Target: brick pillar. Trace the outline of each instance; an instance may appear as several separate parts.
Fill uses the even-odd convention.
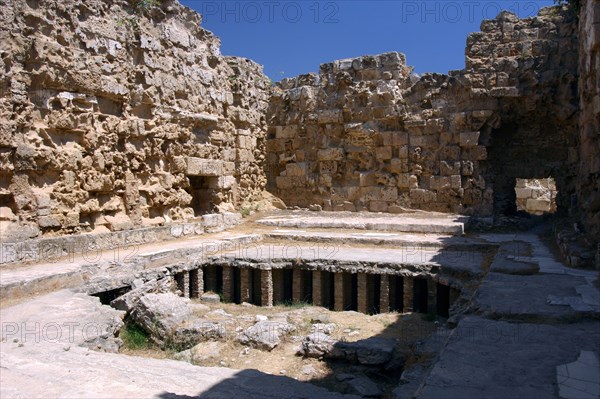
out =
[[[240,302],[251,302],[252,294],[251,276],[250,269],[244,268],[240,268]]]
[[[261,306],[265,306],[269,307],[273,306],[273,285],[272,270],[264,270],[264,269],[260,271],[261,281]]]
[[[388,313],[390,310],[390,300],[389,296],[390,294],[389,279],[389,275],[380,275],[380,296],[379,301],[380,313]]]
[[[366,314],[368,313],[368,289],[367,274],[363,273],[358,273],[357,278],[357,308],[358,312]]]
[[[314,306],[323,306],[322,287],[322,271],[314,270],[312,274],[312,300]]]
[[[198,268],[200,269],[191,270],[189,275],[190,281],[190,296],[193,298],[199,298],[203,293],[204,289],[203,272],[202,268]]]
[[[182,296],[183,294],[183,274],[181,273],[177,273],[173,275],[173,278],[176,289],[182,292]]]
[[[181,281],[182,283],[181,289],[183,293],[183,297],[188,298],[190,297],[190,279],[189,272],[185,271],[181,273],[182,275]]]
[[[228,266],[223,266],[222,270],[223,290],[223,301],[227,303],[232,302],[234,297],[233,294],[233,273],[234,271],[232,267]]]
[[[428,300],[427,301],[428,313],[438,314],[437,313],[437,283],[432,279],[430,277],[427,281]]]
[[[293,303],[299,303],[303,300],[302,296],[303,278],[303,271],[298,268],[293,268],[293,272],[292,291]]]
[[[344,311],[344,273],[334,273],[334,311]]]
[[[413,311],[413,299],[414,281],[413,277],[405,276],[403,278],[403,312],[405,313]]]

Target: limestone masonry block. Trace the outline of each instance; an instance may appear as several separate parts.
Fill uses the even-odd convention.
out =
[[[408,169],[409,165],[407,160],[405,159],[395,158],[390,160],[390,171],[394,173],[404,173],[408,171]]]
[[[298,126],[296,125],[289,125],[287,126],[277,126],[276,129],[276,138],[287,139],[296,137],[298,133]]]
[[[286,164],[286,176],[291,177],[295,177],[304,176],[306,173],[306,164],[304,163],[294,163],[290,164]]]
[[[472,155],[472,159],[476,161],[486,160],[488,156],[487,149],[485,146],[474,146],[476,147],[472,147],[471,153]]]
[[[418,176],[414,175],[410,175],[409,178],[409,187],[411,190],[414,189],[418,189],[419,187],[419,181]]]
[[[223,215],[221,214],[208,214],[202,216],[203,225],[207,228],[218,227],[222,225],[223,223]]]
[[[383,201],[392,202],[397,200],[398,198],[398,191],[396,187],[386,187],[382,189],[381,190],[381,198],[379,198]]]
[[[515,188],[517,198],[530,198],[532,194],[532,188],[528,187],[518,188],[519,187]]]
[[[461,175],[452,175],[454,176],[450,176],[450,187],[455,190],[458,190],[462,188],[462,179]]]
[[[344,153],[343,149],[339,148],[332,148],[328,149],[319,150],[316,158],[320,161],[339,161],[343,159],[344,157]]]
[[[360,176],[359,183],[361,187],[372,186],[376,186],[377,184],[377,174],[373,172],[367,172],[363,173],[360,173]]]
[[[549,212],[551,207],[551,203],[550,199],[543,198],[533,199],[529,198],[531,199],[528,199],[526,205],[528,210],[530,210],[536,212]]]
[[[325,111],[320,111],[318,114],[318,122],[322,124],[333,123],[341,123],[342,121],[342,114],[341,110],[323,110]]]
[[[476,131],[478,132],[461,132],[460,135],[460,146],[463,147],[470,147],[477,146],[479,141],[480,133],[480,132]]]
[[[457,175],[461,174],[461,163],[459,162],[452,162],[440,161],[440,173],[442,176]]]
[[[406,189],[410,187],[410,174],[406,173],[400,173],[397,177],[397,184],[398,188],[402,189]]]
[[[432,176],[430,178],[429,186],[430,184],[430,189],[433,190],[437,191],[445,189],[450,188],[450,177]]]
[[[218,180],[217,188],[222,189],[229,189],[235,186],[236,182],[236,180],[234,176],[220,176]]]
[[[376,158],[379,160],[388,160],[392,158],[392,147],[388,146],[389,147],[378,147],[376,150]]]
[[[417,204],[422,204],[435,202],[436,198],[436,194],[432,191],[427,190],[423,189],[410,189],[410,199],[412,203]]]

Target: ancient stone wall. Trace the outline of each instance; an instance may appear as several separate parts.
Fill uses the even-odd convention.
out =
[[[516,180],[553,177],[557,183],[557,211],[577,209],[590,235],[600,232],[598,137],[598,0],[582,1],[579,29],[574,14],[565,7],[542,10],[539,16],[522,20],[507,12],[481,24],[481,31],[467,37],[465,70],[415,76],[402,54],[393,53],[342,60],[322,65],[319,73],[284,80],[274,91],[258,65],[246,59],[219,55],[219,40],[199,26],[200,16],[172,0],[161,0],[156,7],[151,2],[105,1],[4,0],[1,4],[0,55],[3,67],[0,80],[0,238],[15,240],[68,233],[113,231],[183,222],[194,223],[201,214],[233,210],[243,202],[258,199],[265,186],[289,205],[308,206],[316,203],[325,209],[399,212],[411,208],[479,215],[506,215],[517,210]]]
[[[510,214],[516,211],[515,187],[517,178],[534,179],[553,177],[556,182],[558,193],[556,200],[559,212],[566,212],[570,206],[570,196],[574,193],[578,159],[577,154],[578,105],[577,84],[577,73],[578,40],[576,14],[566,8],[543,8],[538,17],[519,20],[514,15],[503,13],[496,20],[484,21],[481,26],[482,32],[471,34],[467,40],[466,59],[466,77],[474,92],[482,94],[481,100],[488,101],[495,99],[498,119],[494,125],[483,127],[480,143],[487,147],[488,159],[482,166],[482,172],[492,190],[495,215]]]
[[[112,231],[190,221],[203,214],[229,210],[261,193],[266,183],[263,167],[266,125],[265,113],[270,85],[260,66],[246,59],[220,56],[218,39],[200,27],[200,16],[174,1],[161,0],[158,6],[145,7],[146,2],[84,0],[3,0],[0,4],[0,40],[2,64],[0,75],[0,232],[14,240],[64,233]]]
[[[517,177],[530,178],[555,177],[562,197],[557,199],[559,207],[568,207],[568,194],[575,190],[577,119],[577,32],[574,16],[564,9],[545,9],[538,17],[521,20],[505,11],[494,20],[483,21],[480,32],[469,35],[467,42],[465,70],[439,74],[413,75],[402,54],[394,53],[343,60],[321,66],[320,73],[284,80],[270,101],[267,163],[268,187],[289,205],[307,206],[315,203],[327,209],[400,212],[405,207],[480,215],[503,214],[516,211],[515,183]]]
[[[580,40],[579,89],[581,109],[579,115],[580,164],[577,185],[579,214],[589,237],[596,240],[600,237],[600,77],[600,0],[581,0],[580,5],[580,17],[579,32]]]

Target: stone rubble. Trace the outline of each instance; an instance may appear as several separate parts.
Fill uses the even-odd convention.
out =
[[[151,280],[115,299],[110,303],[111,307],[130,313],[136,306],[142,297],[150,293],[167,293],[171,291],[171,284],[168,279],[163,279],[159,281],[152,279]]]
[[[270,351],[276,347],[284,336],[296,330],[294,325],[287,323],[267,321],[258,321],[252,326],[244,330],[243,333],[236,337],[237,341],[243,345],[248,345],[258,349]]]
[[[353,342],[345,342],[336,340],[322,332],[315,332],[305,337],[302,342],[297,354],[304,357],[337,359],[369,366],[380,366],[384,365],[392,360],[396,343],[394,340],[374,337]]]

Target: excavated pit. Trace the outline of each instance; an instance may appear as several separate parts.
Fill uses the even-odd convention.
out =
[[[228,259],[209,262],[199,268],[175,274],[174,279],[178,291],[188,298],[202,298],[204,292],[217,293],[224,302],[238,304],[247,303],[259,306],[266,306],[300,304],[318,306],[337,311],[356,311],[366,314],[377,314],[391,311],[404,312],[432,313],[442,317],[448,317],[450,308],[460,295],[462,284],[456,277],[452,279],[440,275],[440,269],[437,265],[379,263],[367,264],[360,262],[343,262],[323,260],[313,261],[281,259],[265,261],[253,259]]]
[[[440,235],[432,236],[385,231],[377,232],[374,224],[367,231],[321,230],[271,230],[257,241],[208,245],[189,253],[180,261],[167,254],[160,253],[144,255],[145,265],[139,281],[119,280],[107,275],[106,281],[96,279],[88,290],[103,302],[126,312],[125,325],[136,325],[148,335],[151,345],[142,349],[123,346],[121,353],[156,358],[170,358],[208,367],[227,367],[244,370],[252,368],[266,373],[284,375],[342,393],[356,393],[366,385],[374,398],[389,395],[401,382],[402,371],[435,355],[447,337],[450,325],[460,318],[476,287],[488,270],[490,261],[499,247],[461,236]],[[166,300],[168,312],[153,308],[154,303],[138,304],[150,298]],[[173,316],[184,308],[192,310],[173,321]],[[439,348],[421,347],[424,341],[434,342]],[[169,326],[157,331],[155,325]],[[145,320],[152,320],[152,325],[144,325]]]

